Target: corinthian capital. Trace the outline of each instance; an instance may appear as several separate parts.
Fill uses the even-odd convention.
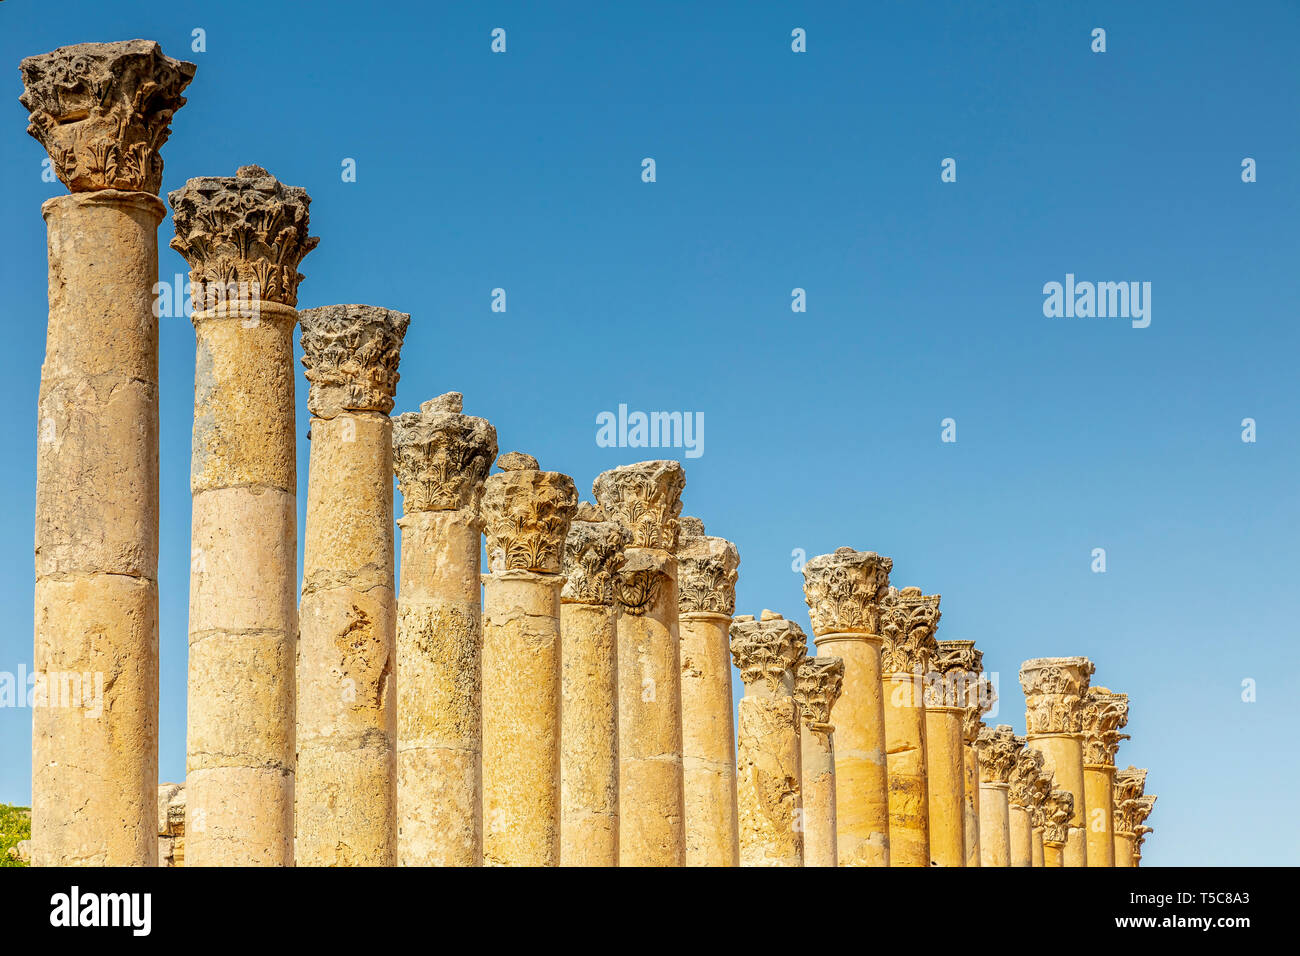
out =
[[[734,664],[740,671],[742,680],[747,686],[763,679],[771,691],[778,693],[787,686],[786,675],[792,673],[805,656],[807,647],[806,637],[799,625],[765,609],[758,621],[750,615],[736,617],[730,627],[730,647]]]
[[[680,521],[680,535],[677,548],[679,613],[708,612],[730,616],[734,613],[735,599],[735,588],[740,560],[736,545],[725,539],[705,535],[703,523],[696,517],[682,517]]]
[[[1081,734],[1083,725],[1083,700],[1089,689],[1089,679],[1095,668],[1091,661],[1083,657],[1033,659],[1023,663],[1020,672],[1020,682],[1026,698],[1026,720],[1028,734]]]
[[[1063,845],[1067,842],[1069,825],[1074,811],[1074,795],[1067,790],[1053,789],[1048,794],[1043,805],[1044,842]]]
[[[298,286],[303,277],[297,270],[301,261],[320,241],[308,235],[310,198],[303,188],[285,186],[259,166],[244,166],[232,177],[206,177],[190,179],[183,188],[169,193],[176,233],[169,245],[189,261],[195,308],[201,308],[205,292],[210,297],[213,289],[239,288],[241,297],[296,307]]]
[[[831,554],[818,556],[806,562],[803,568],[805,600],[809,608],[814,634],[847,633],[879,634],[881,602],[889,586],[889,574],[892,569],[892,559],[873,552],[862,552],[843,546]]]
[[[411,318],[408,314],[378,307],[363,305],[331,305],[303,311],[300,315],[303,362],[309,384],[308,408],[315,417],[328,419],[349,411],[373,411],[386,414],[393,408],[401,347]]]
[[[1117,832],[1135,832],[1136,828],[1142,824],[1153,808],[1156,799],[1154,795],[1149,796],[1144,793],[1147,770],[1131,766],[1116,773],[1113,786],[1114,828]]]
[[[930,708],[945,707],[964,707],[971,695],[968,688],[978,679],[982,666],[982,653],[976,649],[974,640],[936,641],[929,672],[926,676],[925,695],[925,705]]]
[[[1122,740],[1128,739],[1128,735],[1119,732],[1127,723],[1129,706],[1127,695],[1114,693],[1103,687],[1091,687],[1084,697],[1081,718],[1084,741],[1084,762],[1088,764],[1113,766],[1116,753]]]
[[[794,698],[800,707],[803,719],[811,731],[823,734],[833,733],[834,727],[830,720],[832,708],[841,694],[844,672],[844,663],[841,658],[832,656],[806,657],[798,666],[795,676]]]
[[[614,468],[598,475],[593,484],[593,492],[597,501],[610,517],[624,526],[632,536],[632,546],[651,548],[672,552],[677,547],[678,521],[682,506],[680,498],[686,482],[684,470],[677,461],[661,460],[643,462]]]
[[[997,699],[997,694],[992,682],[979,673],[973,680],[968,679],[965,688],[967,696],[965,710],[963,716],[963,737],[965,742],[973,745],[984,726],[982,722],[983,715],[991,710]]]
[[[918,587],[907,587],[900,590],[890,586],[881,605],[880,632],[882,636],[881,667],[884,674],[924,674],[930,667],[937,653],[937,642],[934,635],[941,615],[939,608],[940,595],[925,595]]]
[[[1037,795],[1044,771],[1044,758],[1041,752],[1031,747],[1026,746],[1025,738],[1017,736],[1018,748],[1014,765],[1009,776],[1009,803],[1030,810],[1038,801]]]
[[[181,94],[196,73],[195,64],[164,56],[156,41],[136,40],[120,42],[78,44],[21,60],[20,66],[25,92],[18,98],[31,115],[27,131],[42,144],[50,156],[56,176],[73,192],[113,189],[159,193],[164,168],[159,150],[169,137],[172,117],[187,101]]]
[[[407,412],[393,418],[394,466],[406,513],[466,509],[477,512],[482,495],[484,481],[498,452],[496,429],[485,419],[462,414],[463,401],[461,393],[451,392],[423,403],[419,412]]]
[[[1009,783],[1010,777],[1024,743],[1023,738],[1017,737],[1010,725],[998,725],[995,729],[983,728],[979,733],[974,744],[979,756],[980,778],[982,783]]]
[[[572,478],[561,473],[541,471],[535,458],[518,452],[510,452],[501,456],[496,463],[503,471],[489,476],[485,481],[482,505],[490,569],[494,571],[521,570],[556,573],[561,570],[563,548],[577,504],[577,492]]]
[[[583,501],[578,505],[565,542],[563,558],[563,572],[566,579],[562,593],[563,600],[569,603],[580,603],[598,605],[611,605],[615,601],[617,573],[624,563],[624,550],[631,537],[622,526],[606,519],[604,512],[598,506]]]

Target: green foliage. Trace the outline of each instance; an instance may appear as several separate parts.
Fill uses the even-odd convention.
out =
[[[22,840],[30,839],[31,833],[30,811],[26,809],[0,804],[0,867],[11,866],[25,866],[29,865],[9,857],[8,850]]]

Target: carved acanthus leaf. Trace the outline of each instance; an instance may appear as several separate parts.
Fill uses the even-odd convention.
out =
[[[1017,737],[1010,725],[999,725],[995,728],[983,728],[979,733],[974,744],[979,756],[980,777],[981,783],[1009,783],[1011,775],[1024,744],[1023,738]]]
[[[211,299],[212,289],[238,288],[239,297],[296,306],[298,285],[304,277],[297,270],[302,260],[320,241],[308,234],[310,197],[303,188],[285,186],[259,166],[244,166],[232,177],[205,177],[190,179],[183,188],[169,193],[176,234],[169,244],[190,262],[194,309],[202,309],[205,298]]]
[[[834,729],[831,719],[831,710],[841,694],[844,672],[844,662],[841,658],[832,656],[805,657],[798,666],[795,677],[794,698],[800,707],[803,718],[809,729],[817,733],[830,734]]]
[[[807,645],[806,636],[798,624],[770,611],[764,611],[760,619],[756,621],[751,615],[735,617],[730,627],[730,647],[734,664],[740,671],[742,680],[747,686],[764,679],[771,691],[779,692],[786,686],[785,679],[787,674],[792,674],[806,655]]]
[[[182,92],[196,74],[195,64],[165,56],[156,41],[134,40],[121,42],[77,44],[23,59],[20,65],[25,91],[18,99],[31,115],[27,131],[47,148],[56,176],[73,192],[113,189],[159,193],[164,170],[160,150],[168,138],[173,114],[187,102]]]
[[[482,503],[490,571],[526,570],[550,573],[560,573],[564,545],[577,504],[577,492],[572,478],[561,473],[541,471],[533,457],[514,452],[500,456],[498,462],[501,472],[488,476],[485,481]]]
[[[1084,736],[1084,763],[1096,765],[1112,765],[1120,743],[1130,737],[1119,732],[1127,723],[1129,706],[1127,695],[1114,693],[1103,687],[1091,687],[1083,700],[1081,723]]]
[[[678,567],[678,596],[680,613],[707,612],[732,616],[735,605],[735,588],[740,560],[736,546],[726,539],[705,535],[703,525],[697,518],[685,517],[680,519],[681,531],[677,547]]]
[[[879,634],[880,604],[889,586],[889,576],[893,560],[873,552],[861,552],[843,546],[831,554],[818,556],[806,562],[803,568],[805,600],[809,608],[814,634],[845,633]]]
[[[299,315],[304,354],[302,360],[309,384],[308,408],[315,417],[329,419],[348,411],[373,411],[387,414],[392,409],[398,380],[401,348],[410,320],[409,314],[374,306],[352,304],[326,306],[303,311]]]
[[[624,562],[624,550],[631,537],[619,523],[606,520],[603,512],[598,507],[584,502],[579,505],[565,542],[563,568],[566,580],[561,596],[566,602],[599,605],[612,605],[615,601],[618,573]]]
[[[678,517],[681,511],[681,495],[685,485],[685,472],[679,462],[668,460],[642,462],[614,468],[598,475],[593,484],[594,497],[611,519],[623,525],[631,534],[633,547],[654,548],[670,552],[676,550],[678,533]]]
[[[452,392],[423,403],[419,412],[407,412],[393,418],[394,466],[406,513],[429,511],[467,509],[477,513],[482,496],[483,484],[498,451],[496,429],[485,419],[462,414],[462,394]]]
[[[892,587],[887,591],[881,606],[880,631],[882,637],[881,666],[885,674],[913,674],[922,675],[929,670],[938,650],[935,634],[941,615],[939,595],[925,595],[918,587],[907,587],[900,590]]]

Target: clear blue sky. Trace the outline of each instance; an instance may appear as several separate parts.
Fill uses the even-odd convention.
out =
[[[0,64],[8,64],[8,119],[0,138],[0,272],[8,337],[0,358],[4,394],[0,590],[11,624],[0,633],[0,671],[31,666],[35,412],[46,316],[45,232],[39,204],[64,188],[41,180],[42,148],[25,134],[18,60],[69,43],[146,37],[199,66],[166,148],[164,191],[253,162],[309,192],[319,248],[304,261],[300,306],[359,301],[411,312],[397,410],[453,388],[498,428],[502,450],[526,449],[588,490],[597,471],[638,458],[680,456],[687,468],[686,510],[741,548],[738,613],[773,608],[808,625],[792,551],[814,555],[845,544],[893,556],[896,582],[943,594],[942,638],[976,638],[1003,692],[999,720],[1024,730],[1017,666],[1025,657],[1084,654],[1098,662],[1097,682],[1131,695],[1132,715],[1119,763],[1150,767],[1148,790],[1160,794],[1144,863],[1300,863],[1297,661],[1297,265],[1300,9],[1293,4],[1127,3],[724,3],[169,3],[9,0],[0,6]],[[186,318],[162,320],[161,780],[183,778],[193,332]],[[704,455],[596,446],[596,415],[619,407],[704,413]],[[1070,273],[1082,280],[1152,282],[1152,323],[1043,316],[1043,285]],[[30,710],[0,709],[0,801],[27,803],[30,791]],[[167,219],[160,232],[162,277],[186,271]],[[489,52],[492,28],[507,29],[507,54]],[[1092,28],[1107,29],[1107,53],[1090,52]],[[957,159],[957,183],[939,182],[944,157]],[[1258,183],[1241,182],[1242,158],[1258,161]],[[791,313],[792,288],[807,289],[807,313]],[[300,499],[306,496],[307,441],[300,440]],[[806,29],[808,53],[790,51],[793,28]],[[942,419],[956,419],[957,443],[940,442]],[[192,29],[206,29],[207,52],[190,53]],[[657,183],[641,182],[642,158],[656,159]],[[495,287],[507,289],[507,313],[489,310]],[[1091,572],[1093,548],[1106,548],[1107,573]],[[1245,417],[1257,420],[1258,442],[1240,440]],[[300,437],[306,433],[305,381],[299,380]],[[357,160],[357,182],[340,181],[346,157]],[[1242,702],[1242,680],[1256,681],[1256,702]]]

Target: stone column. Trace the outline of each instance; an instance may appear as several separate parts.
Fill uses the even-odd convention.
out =
[[[410,320],[407,314],[365,305],[334,305],[301,312],[302,340],[309,394],[311,452],[306,515],[298,665],[298,761],[296,819],[297,862],[309,866],[390,866],[396,864],[396,602],[394,581],[393,442],[391,418],[402,341]]]
[[[981,716],[991,710],[997,698],[992,684],[979,669],[965,672],[965,691],[967,704],[963,718],[963,793],[966,854],[966,867],[981,866],[980,811],[979,786],[980,777],[978,753],[974,744],[984,726]],[[973,649],[975,667],[982,668],[982,653]]]
[[[1031,808],[1031,867],[1044,867],[1044,823],[1041,802]]]
[[[401,567],[396,639],[397,691],[397,862],[403,866],[477,866],[482,864],[481,775],[481,502],[484,480],[497,453],[496,429],[486,420],[462,414],[463,396],[452,391],[422,404],[419,412],[407,412],[393,419],[394,466],[403,501]]]
[[[1083,776],[1085,801],[1088,811],[1086,843],[1089,867],[1114,867],[1115,851],[1112,795],[1115,773],[1114,759],[1120,743],[1129,736],[1118,731],[1128,723],[1128,695],[1112,693],[1105,687],[1091,687],[1085,697],[1082,712],[1083,744]]]
[[[1025,746],[1025,738],[1017,737],[1016,760],[1010,775],[1008,792],[1010,848],[1009,865],[1013,867],[1032,867],[1033,863],[1034,847],[1033,816],[1038,800],[1037,788],[1042,780],[1043,756],[1038,750]]]
[[[583,501],[578,506],[566,539],[563,557],[564,584],[561,594],[562,677],[561,682],[561,789],[560,866],[618,866],[619,844],[617,630],[616,579],[630,535],[618,524],[608,521],[600,507]]]
[[[881,612],[883,691],[887,752],[890,847],[890,866],[929,866],[931,862],[929,829],[928,784],[925,726],[924,679],[938,650],[934,634],[940,618],[940,595],[924,595],[919,587],[908,587],[901,590],[890,587]]]
[[[158,265],[157,229],[166,209],[157,197],[162,175],[161,147],[196,66],[164,56],[156,42],[139,41],[79,44],[22,60],[23,104],[30,113],[28,132],[45,147],[58,177],[72,193],[45,201],[41,211],[47,225],[49,305],[46,351],[39,392],[36,470],[34,669],[37,675],[32,740],[32,861],[36,866],[153,866],[157,863],[156,810],[158,713],[158,550],[159,488],[158,324],[154,307]]]
[[[889,586],[890,558],[845,547],[807,561],[803,569],[805,594],[819,657],[838,656],[844,661],[843,691],[838,705],[835,768],[837,799],[837,843],[839,863],[845,866],[888,866],[890,861],[887,764],[881,670],[880,606]]]
[[[319,241],[308,235],[310,199],[302,188],[284,186],[259,166],[245,166],[234,177],[193,179],[170,195],[176,234],[170,245],[189,260],[196,342],[196,371],[191,478],[192,493],[187,744],[187,859],[191,866],[294,865],[296,660],[299,629],[297,598],[297,500],[294,349],[299,262]]]
[[[981,867],[1010,867],[1010,822],[1008,793],[1010,776],[1015,766],[1018,752],[1023,743],[1008,725],[999,725],[994,729],[983,728],[979,734],[975,743],[979,759],[980,785],[980,811]]]
[[[484,864],[504,866],[556,866],[560,860],[561,644],[560,628],[563,549],[577,505],[576,487],[568,475],[540,470],[535,457],[512,451],[497,459],[502,471],[486,479],[483,503],[490,573],[484,576],[482,689]]]
[[[607,514],[629,532],[631,540],[616,588],[621,611],[618,623],[620,810],[620,866],[680,866],[685,864],[685,843],[681,675],[678,620],[678,571],[675,553],[685,473],[676,461],[650,461],[611,469],[599,475],[592,486],[596,498]]]
[[[679,571],[678,597],[683,740],[683,773],[685,816],[686,866],[736,866],[739,862],[736,785],[736,759],[730,657],[728,632],[735,603],[735,586],[740,558],[734,544],[722,538],[707,536],[699,518],[681,517],[677,554]]]
[[[1066,865],[1065,856],[1071,829],[1071,822],[1074,816],[1074,800],[1072,792],[1062,789],[1053,789],[1048,795],[1044,803],[1044,813],[1043,866],[1048,867],[1061,867]]]
[[[963,728],[966,668],[975,665],[973,641],[939,641],[932,671],[927,677],[925,704],[927,774],[927,800],[929,811],[931,857],[935,864],[947,867],[962,867],[966,865],[964,802],[964,761]]]
[[[838,657],[805,657],[796,670],[794,696],[805,724],[800,736],[801,792],[803,803],[804,866],[838,867],[836,831],[836,786],[834,760],[834,727],[831,721],[831,711],[842,691],[844,662]]]
[[[1134,867],[1138,864],[1140,840],[1151,829],[1142,825],[1153,808],[1156,797],[1145,795],[1144,790],[1147,770],[1131,766],[1116,773],[1113,792],[1115,867]]]
[[[746,689],[739,704],[737,772],[740,866],[803,866],[804,847],[802,820],[799,717],[793,695],[795,669],[805,657],[806,637],[797,624],[765,609],[757,622],[752,615],[736,616],[731,626],[731,654]]]
[[[1053,774],[1058,787],[1069,792],[1073,798],[1070,831],[1064,856],[1065,866],[1087,866],[1086,822],[1087,818],[1083,777],[1082,708],[1094,667],[1092,662],[1082,657],[1032,659],[1022,664],[1019,677],[1026,700],[1026,722],[1029,744],[1044,753],[1046,769]]]

